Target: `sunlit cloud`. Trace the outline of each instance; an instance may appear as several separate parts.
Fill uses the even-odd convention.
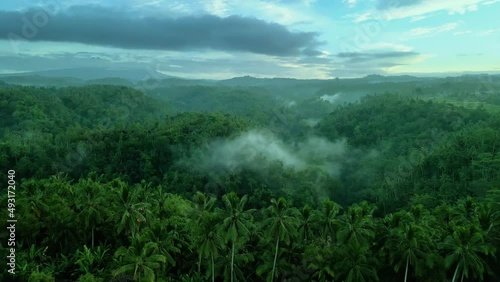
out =
[[[430,34],[434,34],[442,32],[449,31],[456,29],[458,27],[459,23],[450,23],[439,26],[433,27],[421,27],[412,29],[408,32],[409,36],[415,37]]]

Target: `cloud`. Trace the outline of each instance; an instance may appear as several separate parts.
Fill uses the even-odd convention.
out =
[[[356,6],[357,2],[357,0],[342,0],[343,3],[347,3],[350,8],[352,8]]]
[[[484,5],[490,5],[495,3],[500,2],[500,0],[491,0],[489,1],[481,3]]]
[[[0,40],[0,46],[4,46],[5,50],[0,49],[0,69],[13,70],[8,72],[37,71],[82,67],[150,69],[169,75],[197,79],[225,79],[237,76],[251,75],[257,77],[287,77],[301,79],[320,78],[325,79],[330,78],[329,73],[332,66],[332,58],[310,57],[274,57],[252,53],[238,54],[220,51],[206,50],[199,52],[144,50],[123,50],[92,46],[75,43],[63,44],[48,42],[37,42],[20,46],[20,53],[14,54],[8,50],[9,46],[8,41]],[[78,50],[88,50],[83,52]]]
[[[93,6],[75,6],[61,12],[50,15],[46,13],[44,18],[40,16],[40,10],[32,9],[24,12],[12,11],[0,11],[0,39],[9,39],[8,34],[14,33],[31,41],[74,42],[92,45],[107,46],[128,49],[173,50],[179,51],[211,49],[215,50],[248,52],[276,56],[312,55],[317,54],[316,47],[320,44],[316,38],[319,34],[312,32],[294,32],[281,25],[257,19],[237,16],[221,17],[213,15],[192,15],[175,18],[171,17],[155,17],[139,16],[116,9]]]
[[[464,30],[466,31],[461,31],[455,32],[452,34],[457,35],[470,34],[474,32],[470,30]]]
[[[482,0],[463,0],[445,1],[423,0],[380,0],[377,5],[377,9],[374,9],[359,13],[349,16],[354,17],[353,22],[361,22],[371,20],[391,20],[407,18],[413,18],[418,19],[416,17],[438,12],[442,11],[446,11],[450,14],[462,14],[471,11],[475,11],[478,9],[478,5],[483,5],[490,4],[490,1]]]
[[[242,168],[250,169],[258,171],[266,171],[273,163],[280,162],[285,167],[300,171],[310,168],[321,168],[328,172],[331,176],[339,174],[341,160],[347,150],[347,143],[345,139],[339,140],[335,142],[330,142],[324,138],[312,136],[300,143],[294,145],[285,143],[275,135],[266,131],[251,130],[243,133],[233,138],[215,141],[210,144],[193,155],[192,159],[187,161],[193,167],[203,172],[216,171],[231,171]]]
[[[392,58],[413,57],[419,55],[419,53],[413,52],[400,52],[394,51],[392,52],[386,52],[368,53],[352,52],[338,53],[336,56],[340,58],[347,58],[351,60],[365,61],[379,59]]]
[[[165,68],[161,63],[159,71],[169,75],[196,79],[225,79],[233,77],[250,75],[248,76],[273,78],[274,77],[285,77],[301,79],[310,79],[311,77],[323,79],[331,78],[329,72],[331,68],[329,60],[323,60],[317,61],[313,57],[310,62],[308,59],[299,59],[285,60],[257,58],[241,58],[213,59],[196,60],[188,59],[173,59],[167,60],[172,64],[181,65],[182,69]]]
[[[345,52],[336,54],[336,57],[340,60],[339,65],[335,70],[331,72],[331,75],[345,77],[361,77],[367,74],[386,74],[395,69],[401,66],[415,64],[429,56],[414,52],[409,52],[391,51],[389,52]]]
[[[326,94],[320,97],[320,100],[331,103],[332,104],[336,103],[342,93],[339,92],[332,95],[326,95]]]
[[[408,6],[412,6],[420,3],[424,1],[425,0],[378,0],[377,8],[380,9],[394,8],[399,7]]]
[[[402,44],[399,44],[391,42],[372,42],[374,43],[365,44],[362,49],[362,51],[371,52],[387,52],[387,50],[390,50],[400,52],[407,52],[413,50],[413,47]]]
[[[411,22],[414,22],[422,20],[427,18],[427,16],[416,16],[411,18]]]
[[[410,30],[408,34],[412,37],[438,33],[453,30],[457,28],[459,24],[457,23],[450,23],[439,26],[423,28],[424,27],[415,28]]]
[[[488,36],[494,33],[499,32],[500,32],[500,28],[495,28],[497,29],[491,29],[482,31],[477,34],[480,36]]]

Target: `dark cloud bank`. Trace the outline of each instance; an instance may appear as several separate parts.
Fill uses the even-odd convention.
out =
[[[395,51],[393,52],[366,53],[350,52],[344,53],[340,53],[336,54],[337,57],[346,60],[345,63],[355,64],[364,63],[364,64],[375,61],[385,60],[386,62],[380,66],[386,66],[384,67],[400,65],[404,64],[404,59],[410,59],[418,56],[421,54],[414,52],[399,52]]]
[[[56,13],[51,13],[43,9],[33,9],[21,12],[15,11],[0,11],[0,39],[27,39],[31,41],[74,42],[96,45],[109,46],[127,49],[176,50],[185,50],[210,49],[232,51],[243,51],[261,54],[280,56],[305,55],[310,56],[320,54],[315,48],[319,43],[316,38],[317,34],[310,32],[294,32],[281,25],[253,18],[247,18],[238,16],[220,17],[209,15],[180,17],[176,18],[170,17],[159,18],[155,17],[142,17],[124,11],[92,6],[73,7],[68,10]]]

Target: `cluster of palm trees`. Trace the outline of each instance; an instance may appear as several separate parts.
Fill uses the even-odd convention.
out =
[[[49,275],[60,281],[171,281],[436,281],[455,281],[493,279],[500,277],[496,268],[500,237],[500,191],[492,190],[485,199],[465,198],[454,204],[443,204],[431,209],[418,205],[411,205],[406,209],[380,217],[373,216],[377,206],[364,201],[344,208],[330,200],[325,200],[318,206],[293,207],[293,203],[283,198],[272,199],[267,207],[256,209],[247,208],[248,195],[240,196],[233,192],[223,195],[220,199],[198,192],[189,200],[178,195],[166,193],[162,186],[152,187],[145,182],[132,186],[117,179],[104,184],[92,175],[73,184],[61,177],[26,181],[19,195],[19,240],[19,280],[35,275]]]

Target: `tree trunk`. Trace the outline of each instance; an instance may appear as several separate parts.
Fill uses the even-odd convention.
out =
[[[231,266],[231,282],[233,282],[234,274],[234,263],[235,247],[235,241],[236,237],[234,234],[232,245],[232,249]]]
[[[409,265],[409,257],[408,255],[406,264],[405,277],[404,282],[407,282],[408,271]]]
[[[455,282],[456,278],[459,268],[460,264],[458,262],[457,267],[454,273],[454,275],[452,281],[453,282]]]
[[[94,246],[94,227],[92,227],[92,249]]]
[[[212,282],[215,282],[214,275],[214,261],[213,252],[211,255],[212,269]]]
[[[202,257],[201,253],[199,253],[198,266],[198,271],[200,274],[201,270],[201,261]]]
[[[274,279],[275,268],[277,259],[279,244],[279,235],[276,242],[276,247],[274,260],[273,265],[271,281],[272,282]]]

